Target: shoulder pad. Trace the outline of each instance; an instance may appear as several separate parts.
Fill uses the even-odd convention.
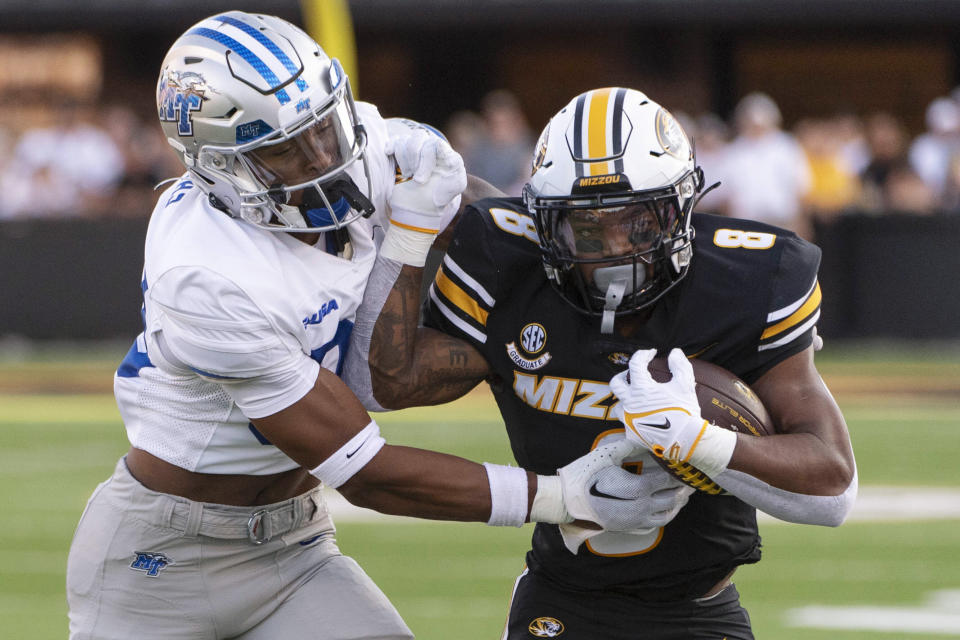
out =
[[[452,241],[430,288],[427,309],[429,321],[447,331],[481,343],[486,342],[486,320],[495,306],[503,278],[509,279],[514,274],[540,267],[539,245],[534,222],[526,214],[516,198],[481,199],[467,208],[456,227]]]
[[[762,371],[786,357],[803,349],[811,343],[815,325],[819,317],[821,296],[817,276],[820,260],[820,249],[786,230],[760,222],[705,214],[694,214],[693,223],[696,230],[694,261],[699,257],[713,274],[709,278],[712,286],[724,291],[730,282],[734,282],[744,293],[743,304],[755,305],[760,334],[754,353]]]
[[[820,248],[795,236],[782,239],[783,245],[778,272],[764,329],[759,347],[761,351],[786,345],[799,338],[812,340],[813,329],[819,318],[822,296],[817,276],[820,260]]]
[[[539,253],[539,238],[534,221],[517,198],[485,198],[472,203],[466,207],[465,214],[457,227],[456,235],[462,238],[475,240],[479,232],[489,237],[491,242],[500,243],[523,239],[517,246],[522,247],[535,253]]]

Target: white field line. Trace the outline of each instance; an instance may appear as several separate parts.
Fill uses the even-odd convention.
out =
[[[960,590],[948,589],[929,593],[927,602],[922,605],[910,607],[904,606],[845,606],[811,605],[788,610],[785,616],[787,626],[824,629],[836,629],[866,631],[886,633],[960,634]]]
[[[960,519],[960,488],[867,486],[860,488],[857,500],[847,522],[885,522],[950,519]],[[325,494],[334,522],[358,522],[384,520],[389,519],[393,522],[415,522],[417,519],[384,515],[371,510],[352,506],[336,491],[327,489]],[[758,512],[758,520],[765,524],[780,524],[779,520]]]
[[[960,488],[867,486],[860,488],[856,502],[847,521],[889,522],[927,520],[960,519]],[[758,513],[758,519],[762,522],[775,523],[779,521],[762,513]]]

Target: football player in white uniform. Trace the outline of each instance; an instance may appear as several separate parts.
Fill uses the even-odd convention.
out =
[[[630,446],[615,446],[593,452],[567,467],[563,476],[539,476],[514,467],[487,465],[424,450],[387,445],[361,404],[338,377],[358,305],[378,251],[398,263],[422,265],[432,241],[457,210],[467,179],[460,157],[432,130],[407,120],[384,121],[372,105],[354,102],[342,67],[297,27],[275,17],[228,11],[195,24],[175,42],[165,58],[157,89],[158,115],[167,138],[188,171],[161,194],[147,231],[143,280],[143,331],[116,372],[115,393],[131,446],[112,477],[95,489],[77,529],[68,559],[67,580],[71,638],[411,638],[411,633],[387,599],[352,560],[340,554],[319,484],[339,489],[352,503],[392,514],[520,526],[525,521],[571,522],[567,504],[586,505],[595,523],[617,529],[632,506],[630,478],[618,465]],[[625,475],[624,496],[591,496],[585,488],[599,475]]]

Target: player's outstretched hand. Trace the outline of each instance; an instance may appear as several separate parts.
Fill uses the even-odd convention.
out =
[[[711,424],[702,418],[696,393],[693,369],[682,350],[675,348],[668,354],[668,363],[672,378],[669,382],[657,383],[651,375],[647,367],[656,354],[655,349],[639,350],[634,353],[629,362],[628,370],[614,376],[610,382],[611,391],[619,398],[619,415],[626,428],[627,439],[641,444],[658,457],[677,462],[689,462],[708,475],[721,472],[728,464],[736,442],[735,434]]]
[[[393,156],[400,173],[389,200],[391,208],[391,222],[412,230],[433,234],[439,233],[447,226],[459,207],[461,194],[467,186],[467,178],[462,158],[442,136],[418,123],[403,119],[391,119],[387,121],[389,137],[387,149]]]
[[[684,485],[662,470],[646,470],[639,476],[620,467],[626,457],[637,451],[637,444],[625,439],[613,443],[602,445],[558,470],[561,481],[565,508],[573,518],[596,523],[605,530],[616,531],[650,530],[666,525],[685,504],[690,494]]]

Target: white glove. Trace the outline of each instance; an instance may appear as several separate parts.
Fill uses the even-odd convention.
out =
[[[626,428],[627,439],[641,444],[658,457],[671,461],[688,462],[711,477],[727,468],[736,443],[736,434],[711,424],[702,418],[695,390],[695,380],[692,367],[680,349],[673,349],[667,358],[672,378],[669,382],[661,383],[654,381],[647,367],[656,354],[656,349],[635,351],[629,362],[628,370],[614,376],[610,383],[611,390],[619,398],[618,413]]]
[[[629,484],[638,497],[647,497],[634,514],[630,529],[617,532],[621,534],[640,535],[648,535],[671,521],[685,505],[695,490],[682,483],[652,460],[650,453],[644,449],[640,460],[646,458],[648,464],[643,464],[641,475],[630,473],[634,477]],[[564,544],[571,553],[576,554],[582,543],[589,539],[604,533],[605,530],[584,527],[574,523],[560,523],[559,528]],[[617,491],[608,485],[609,481],[619,484],[621,479],[610,474],[608,478],[598,478],[597,490],[611,495]],[[601,512],[610,508],[619,509],[622,504],[605,501],[594,505],[596,511]],[[615,434],[607,437],[622,439],[624,434]],[[629,456],[636,461],[637,456]]]
[[[444,230],[459,209],[462,193],[468,183],[462,158],[440,135],[413,121],[402,119],[391,119],[386,121],[389,135],[386,152],[392,153],[400,174],[389,198],[391,227],[394,239],[385,241],[387,256],[415,266],[422,266],[434,236]],[[404,231],[422,235],[415,237]]]
[[[596,523],[606,530],[618,531],[648,530],[664,526],[673,518],[689,497],[684,485],[663,470],[645,470],[639,476],[620,467],[624,459],[636,451],[636,444],[624,438],[614,443],[602,445],[558,470],[562,487],[564,506],[572,518]]]

